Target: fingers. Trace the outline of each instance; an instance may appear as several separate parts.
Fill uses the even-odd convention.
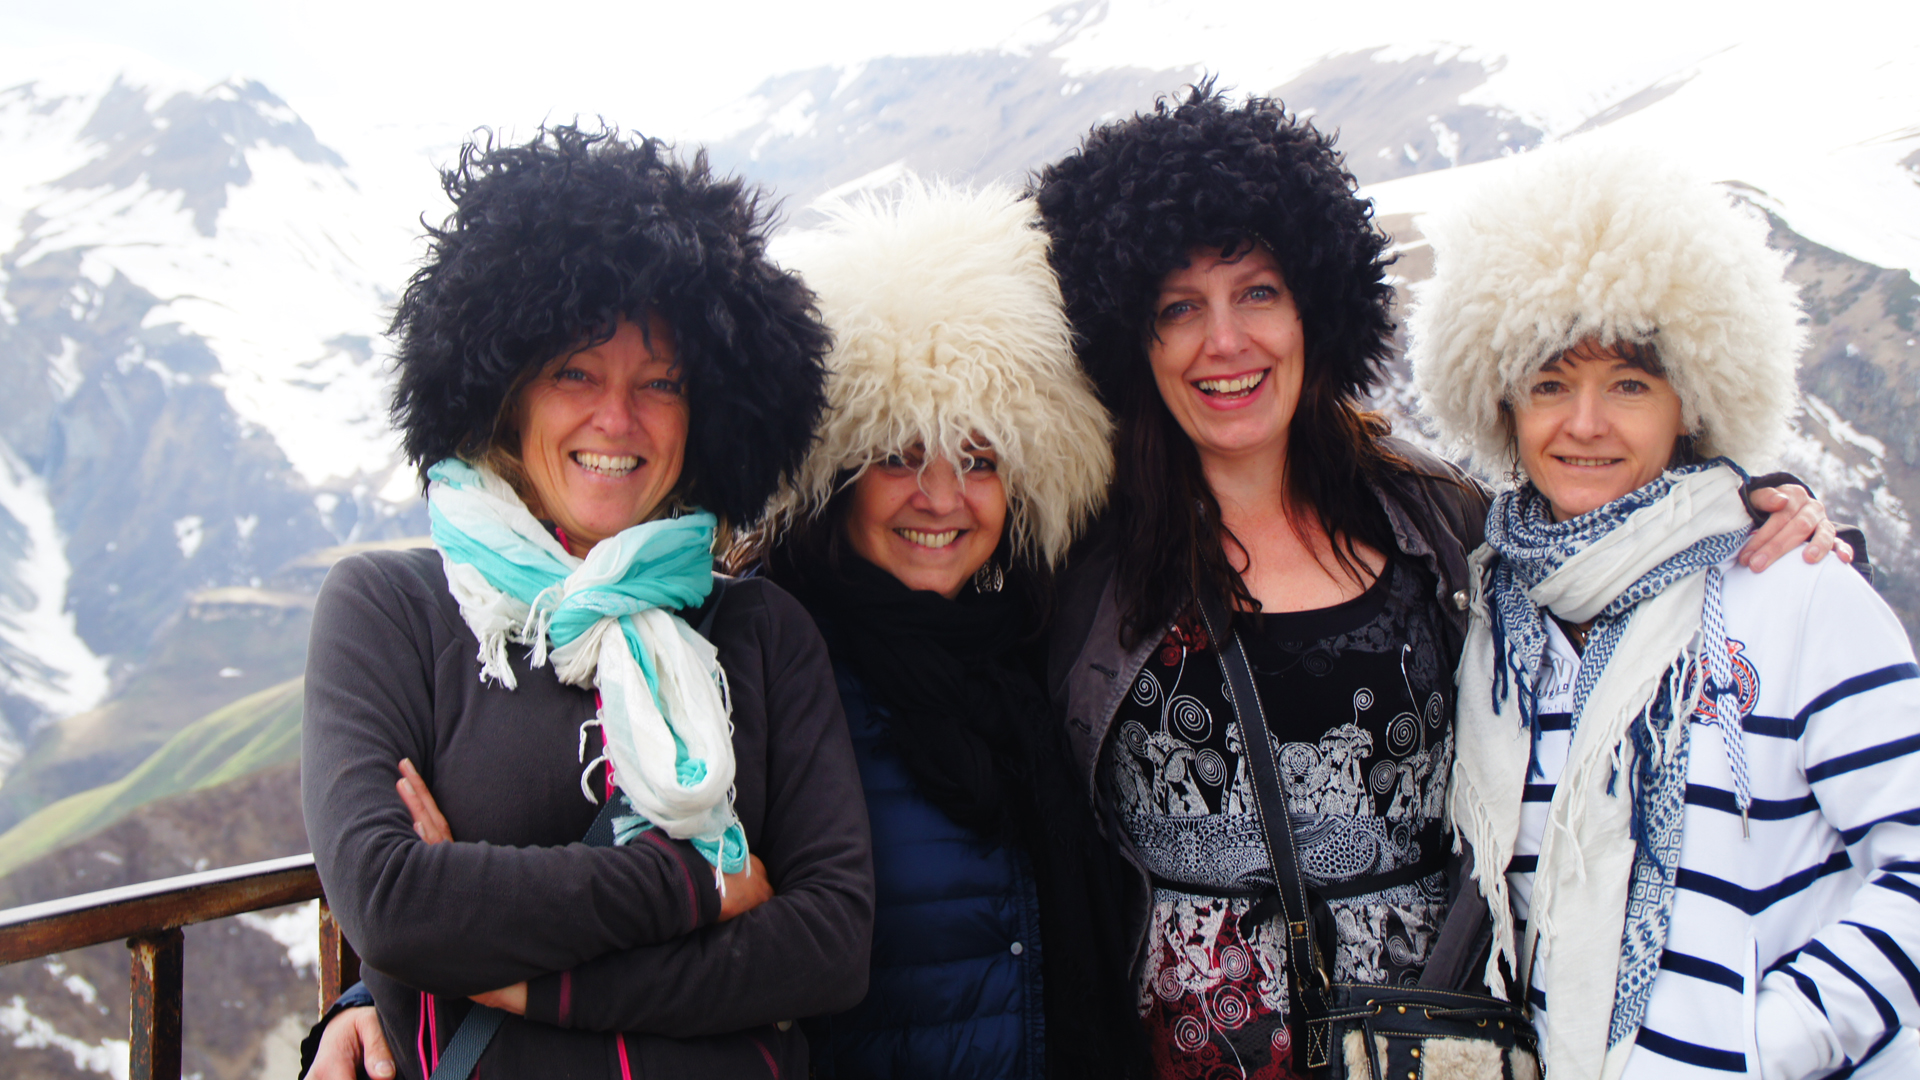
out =
[[[1828,520],[1824,506],[1795,484],[1779,488],[1756,489],[1748,495],[1754,506],[1769,514],[1767,521],[1758,529],[1743,547],[1737,561],[1758,573],[1800,545],[1814,542],[1824,534],[1824,545],[1818,551],[1822,558],[1832,546],[1833,531],[1820,529]]]
[[[749,911],[773,897],[774,891],[763,864],[757,856],[750,855],[747,866],[739,873],[725,875],[720,920],[725,921]]]
[[[500,989],[472,996],[471,1000],[479,1004],[503,1010],[514,1015],[525,1015],[528,989],[525,981]]]
[[[357,1033],[361,1048],[362,1063],[368,1075],[378,1080],[389,1080],[397,1073],[375,1009],[368,1007],[349,1011],[355,1014],[352,1025]]]
[[[313,1080],[356,1080],[359,1063],[364,1062],[368,1074],[379,1080],[388,1080],[396,1073],[383,1037],[375,1008],[362,1006],[347,1009],[336,1015],[323,1032],[309,1076]]]
[[[449,842],[453,839],[450,828],[410,758],[399,761],[401,776],[395,787],[413,819],[413,828],[417,835],[428,844]]]

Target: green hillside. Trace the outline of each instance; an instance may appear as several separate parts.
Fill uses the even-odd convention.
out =
[[[0,836],[0,877],[37,857],[64,846],[117,821],[138,808],[160,798],[222,784],[271,766],[298,761],[304,678],[296,678],[243,697],[187,725],[127,775],[111,783],[74,794],[43,807]]]

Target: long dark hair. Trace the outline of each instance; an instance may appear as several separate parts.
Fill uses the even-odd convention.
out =
[[[1052,242],[1051,254],[1079,341],[1079,357],[1119,419],[1116,480],[1107,536],[1118,548],[1123,634],[1130,642],[1157,630],[1206,590],[1258,611],[1230,552],[1245,552],[1222,524],[1219,506],[1201,473],[1199,456],[1159,397],[1148,363],[1155,302],[1162,280],[1200,249],[1231,257],[1258,243],[1269,248],[1298,307],[1306,344],[1303,390],[1288,434],[1286,492],[1300,529],[1310,515],[1332,540],[1339,569],[1364,581],[1357,545],[1390,551],[1393,531],[1372,489],[1387,475],[1410,467],[1378,441],[1390,431],[1386,420],[1359,405],[1380,381],[1392,334],[1387,246],[1331,138],[1269,99],[1254,97],[1235,107],[1205,79],[1177,104],[1162,98],[1151,111],[1095,129],[1074,153],[1043,170],[1032,187]]]

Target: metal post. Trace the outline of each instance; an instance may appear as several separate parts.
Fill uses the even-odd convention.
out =
[[[180,1080],[182,1063],[183,932],[174,928],[127,939],[131,952],[130,1080]]]
[[[319,939],[320,951],[319,1009],[322,1016],[342,991],[359,980],[359,960],[334,919],[324,896],[319,903]]]

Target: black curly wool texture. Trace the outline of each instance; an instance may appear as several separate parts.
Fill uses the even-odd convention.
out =
[[[1094,128],[1075,152],[1042,170],[1031,186],[1051,241],[1051,256],[1079,342],[1081,361],[1111,406],[1151,375],[1144,357],[1160,283],[1169,272],[1186,265],[1194,248],[1230,249],[1258,239],[1272,250],[1302,318],[1309,366],[1332,365],[1342,397],[1362,400],[1381,377],[1381,362],[1391,353],[1391,289],[1385,280],[1387,239],[1373,227],[1370,205],[1352,196],[1357,184],[1331,139],[1269,99],[1253,97],[1236,107],[1208,81],[1201,82],[1177,105],[1161,98],[1153,111]]]
[[[398,379],[392,410],[408,458],[423,470],[447,456],[477,456],[490,439],[503,402],[522,374],[563,354],[610,339],[621,317],[646,327],[648,312],[659,312],[671,326],[691,408],[686,463],[688,501],[737,521],[752,519],[804,454],[825,401],[823,357],[830,342],[805,285],[767,260],[769,222],[756,188],[711,175],[703,153],[683,164],[661,141],[564,126],[545,129],[524,146],[471,142],[441,180],[456,209],[439,228],[429,227],[430,253],[399,301],[390,332],[396,337]]]

